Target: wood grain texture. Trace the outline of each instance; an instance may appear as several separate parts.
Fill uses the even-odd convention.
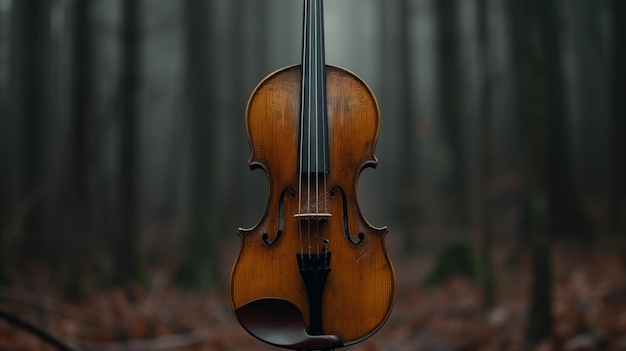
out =
[[[246,114],[246,126],[252,155],[249,162],[252,168],[261,168],[266,172],[269,189],[266,210],[261,219],[253,228],[239,230],[241,246],[231,273],[230,296],[233,309],[258,298],[279,297],[290,301],[299,307],[307,321],[309,316],[307,294],[295,256],[302,250],[320,252],[322,239],[328,239],[331,254],[331,268],[323,295],[323,324],[325,333],[339,335],[347,346],[370,336],[381,327],[390,314],[395,296],[395,274],[384,243],[387,228],[374,228],[364,218],[358,204],[357,187],[359,174],[366,167],[374,167],[377,162],[374,153],[379,131],[379,109],[375,98],[370,90],[357,76],[341,68],[330,66],[326,68],[330,172],[319,187],[325,190],[320,196],[332,217],[323,220],[303,222],[294,217],[299,211],[300,197],[310,196],[305,186],[298,195],[300,176],[297,171],[301,80],[301,66],[291,66],[271,74],[257,86],[249,101]],[[357,242],[359,233],[363,233],[364,240],[356,246],[347,239],[344,229],[344,202],[337,186],[345,193],[349,232]],[[278,238],[281,193],[283,198],[284,229]],[[276,244],[268,246],[262,238],[266,233],[268,242]]]

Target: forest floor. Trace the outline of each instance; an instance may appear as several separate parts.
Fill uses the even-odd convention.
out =
[[[420,282],[433,262],[432,258],[394,260],[398,284],[396,303],[390,318],[377,334],[358,344],[348,347],[346,351],[493,350],[626,350],[626,274],[622,260],[616,255],[597,250],[559,246],[553,252],[553,303],[554,329],[552,337],[537,345],[529,346],[524,343],[524,332],[527,320],[528,293],[531,280],[527,254],[520,254],[514,259],[502,250],[502,257],[494,259],[497,264],[497,294],[495,306],[487,309],[482,307],[482,290],[478,283],[462,276],[435,287],[424,287]],[[165,278],[157,277],[150,286],[95,292],[75,302],[65,302],[19,287],[3,287],[0,291],[0,312],[8,313],[51,333],[80,350],[100,351],[199,350],[247,351],[278,350],[253,339],[238,325],[229,307],[226,288],[203,293],[185,291],[169,284]],[[26,330],[4,320],[0,320],[0,350],[56,350]]]

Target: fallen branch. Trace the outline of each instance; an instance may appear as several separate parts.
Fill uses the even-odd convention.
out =
[[[38,337],[43,341],[52,345],[56,348],[62,351],[79,351],[79,349],[60,340],[57,336],[52,333],[29,322],[23,319],[18,316],[8,312],[0,311],[0,318],[5,320],[14,325]]]

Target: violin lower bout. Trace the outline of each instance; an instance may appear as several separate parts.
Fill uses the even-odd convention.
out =
[[[322,294],[322,317],[323,333],[340,337],[345,346],[358,342],[372,335],[384,324],[392,309],[395,293],[395,282],[393,269],[385,251],[382,234],[366,234],[362,243],[356,248],[343,237],[344,243],[331,242],[330,246],[331,260],[330,269]],[[260,234],[242,234],[241,250],[233,269],[231,279],[231,301],[233,310],[251,301],[270,297],[284,299],[296,305],[302,314],[308,331],[310,313],[307,292],[294,252],[298,252],[299,243],[289,243],[287,234],[273,247],[266,247]],[[293,246],[294,250],[285,250],[283,246]]]

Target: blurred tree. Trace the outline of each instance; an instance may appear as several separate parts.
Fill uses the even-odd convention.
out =
[[[550,98],[547,90],[549,89],[548,65],[545,36],[545,32],[550,29],[545,21],[546,7],[542,0],[523,0],[514,3],[512,9],[517,25],[513,34],[513,40],[521,42],[520,65],[518,100],[525,106],[522,116],[523,140],[525,146],[525,169],[527,181],[524,200],[529,220],[529,234],[531,247],[533,280],[531,289],[529,322],[526,332],[526,339],[532,343],[538,343],[548,337],[552,331],[551,250],[552,231],[550,179],[550,163],[552,162],[550,148],[549,120],[553,117],[549,108]]]
[[[381,120],[388,116],[401,116],[402,112],[400,107],[403,95],[400,86],[406,76],[400,73],[399,54],[402,50],[400,42],[404,35],[397,35],[402,32],[402,21],[398,21],[401,5],[404,0],[393,1],[379,2],[380,24],[379,29],[380,53],[381,53],[378,70],[381,74],[381,85],[386,89],[381,89],[377,96],[381,112]],[[406,216],[405,211],[406,203],[400,200],[399,194],[407,194],[403,182],[395,181],[394,177],[394,181],[388,180],[383,182],[389,183],[390,191],[394,205],[383,209],[385,216],[398,223],[402,223]],[[381,128],[381,139],[385,139],[386,135],[394,136],[394,138],[386,138],[393,145],[392,149],[397,150],[402,148],[404,137],[395,138],[398,134],[393,122],[404,123],[403,118],[389,118],[385,128]],[[415,233],[403,223],[402,232],[398,233],[406,242],[415,239],[406,237]],[[392,164],[392,169],[398,169],[405,166],[402,162]],[[394,158],[388,161],[397,162]],[[393,174],[401,174],[401,171]]]
[[[399,46],[399,71],[401,72],[399,84],[400,98],[399,96],[401,125],[400,144],[404,159],[401,163],[403,169],[399,172],[401,176],[400,183],[401,188],[400,193],[405,194],[398,203],[399,208],[398,219],[404,225],[403,236],[403,253],[408,254],[414,251],[417,245],[417,233],[419,213],[418,202],[418,190],[417,167],[418,162],[417,151],[417,126],[417,115],[414,103],[416,96],[413,81],[413,67],[416,63],[412,54],[414,40],[411,34],[412,11],[409,0],[399,0],[398,4],[400,16],[394,31],[400,35]],[[385,7],[390,5],[386,2]]]
[[[483,282],[483,303],[486,308],[492,308],[495,302],[494,278],[491,258],[493,243],[492,211],[493,191],[493,173],[491,120],[492,116],[493,76],[491,68],[489,32],[490,11],[488,0],[477,0],[477,24],[479,59],[479,71],[481,82],[479,102],[480,134],[480,157],[480,180],[480,199],[479,224],[482,235],[481,244],[482,261],[485,265],[481,278]]]
[[[607,182],[609,168],[609,139],[606,135],[610,116],[610,81],[608,71],[597,67],[611,67],[607,56],[610,45],[606,39],[607,26],[603,22],[604,12],[610,1],[594,1],[576,0],[569,6],[559,8],[561,26],[562,58],[561,69],[563,73],[564,106],[567,117],[565,121],[568,131],[572,132],[568,138],[572,143],[568,147],[577,192],[580,196],[583,208],[589,208],[589,203],[594,203],[607,195],[609,182]],[[594,219],[593,212],[589,211],[589,223]]]
[[[228,15],[232,20],[228,22],[228,28],[231,35],[229,39],[235,45],[223,45],[230,48],[223,54],[227,58],[228,74],[232,80],[228,87],[232,105],[230,109],[233,113],[232,117],[221,119],[223,125],[216,121],[212,122],[221,130],[227,132],[230,137],[224,141],[229,144],[226,148],[227,152],[221,153],[222,162],[229,170],[229,182],[225,188],[228,194],[220,193],[222,199],[232,196],[242,196],[244,173],[242,161],[247,159],[247,149],[241,145],[243,140],[234,136],[245,133],[244,116],[247,99],[250,88],[248,83],[254,80],[256,85],[258,79],[269,73],[263,70],[266,55],[263,37],[266,33],[265,20],[267,13],[268,4],[264,2],[241,0],[229,0],[228,5]],[[226,223],[236,223],[240,214],[238,203],[232,201],[232,205],[226,208],[219,227],[232,233],[232,227],[226,228]]]
[[[609,196],[609,222],[610,230],[614,233],[626,238],[626,159],[624,155],[626,151],[626,138],[624,134],[626,130],[626,69],[625,65],[626,59],[626,46],[623,42],[626,34],[626,23],[624,19],[626,15],[626,1],[620,0],[611,0],[611,13],[613,17],[613,31],[612,35],[613,49],[610,72],[612,93],[611,98],[612,110],[610,124],[610,163]],[[624,248],[624,257],[626,257],[626,248]]]
[[[74,5],[73,52],[73,67],[72,126],[72,140],[71,149],[72,153],[71,172],[69,180],[71,195],[75,219],[82,222],[79,226],[79,233],[85,230],[88,212],[85,206],[87,205],[89,169],[90,155],[90,148],[88,142],[90,134],[89,124],[89,117],[92,113],[92,82],[93,78],[92,69],[92,52],[90,36],[91,32],[90,7],[91,2],[87,0],[75,0]]]
[[[120,148],[119,197],[119,207],[120,229],[112,240],[114,257],[117,267],[122,270],[119,277],[123,283],[130,283],[131,279],[136,279],[139,273],[138,246],[139,231],[138,214],[138,182],[139,178],[138,165],[138,126],[139,122],[138,97],[140,66],[140,5],[139,0],[126,0],[122,2],[121,27],[121,64],[120,95],[120,134],[121,144]]]
[[[220,217],[218,197],[219,190],[216,186],[217,174],[216,163],[211,161],[215,155],[218,135],[216,125],[215,109],[216,93],[213,88],[216,81],[215,72],[214,40],[212,36],[207,18],[217,7],[216,3],[200,0],[185,0],[183,14],[185,26],[185,73],[187,104],[190,127],[191,167],[191,208],[189,228],[185,240],[186,255],[178,273],[177,280],[186,286],[202,289],[217,284],[220,278],[218,267],[218,227],[217,222]]]
[[[589,219],[584,209],[578,189],[575,185],[572,165],[568,118],[565,107],[563,68],[561,37],[561,11],[558,0],[551,0],[542,2],[540,18],[542,28],[540,33],[543,56],[545,63],[546,105],[548,116],[548,149],[550,161],[547,165],[549,173],[549,203],[552,220],[552,228],[557,235],[570,236],[587,236],[590,229]]]
[[[12,156],[9,150],[11,142],[7,135],[11,130],[12,122],[8,116],[12,115],[10,100],[8,92],[12,76],[8,68],[11,64],[12,45],[11,16],[12,12],[10,7],[0,8],[0,52],[6,53],[0,56],[0,200],[0,229],[0,271],[0,285],[6,285],[8,280],[7,257],[8,253],[7,246],[7,230],[9,223],[9,213],[12,206],[12,193],[9,189],[12,184],[12,173],[9,167],[10,161]]]
[[[228,29],[231,34],[230,41],[222,46],[228,48],[224,55],[226,59],[225,67],[229,67],[227,74],[232,82],[228,87],[228,92],[232,106],[230,118],[221,119],[220,129],[226,131],[230,137],[226,139],[228,144],[227,152],[222,153],[223,162],[229,170],[229,181],[222,194],[224,199],[234,196],[239,197],[259,197],[261,205],[265,203],[264,194],[258,184],[246,184],[246,162],[250,156],[246,137],[245,114],[247,101],[254,87],[268,74],[278,67],[269,67],[268,63],[270,55],[274,54],[269,47],[272,43],[268,42],[268,33],[272,16],[271,3],[252,0],[235,0],[228,2],[228,15],[232,20],[228,22]],[[222,228],[231,233],[235,223],[240,223],[246,212],[252,210],[248,206],[252,199],[246,199],[243,203],[229,202],[222,220]],[[279,0],[277,4],[282,8],[286,5]],[[254,189],[254,193],[247,193],[245,189]],[[264,178],[261,186],[266,186]],[[299,33],[296,26],[294,32]],[[296,12],[293,17],[298,17]],[[258,211],[258,206],[253,208]]]
[[[68,282],[67,292],[70,297],[77,298],[80,292],[85,265],[80,263],[87,261],[88,256],[91,251],[90,242],[93,242],[91,235],[91,211],[88,182],[90,177],[90,166],[94,157],[91,146],[92,134],[88,118],[93,114],[93,83],[91,34],[92,28],[90,15],[91,1],[87,0],[76,0],[74,4],[73,25],[73,46],[72,51],[73,72],[71,128],[71,150],[70,173],[64,185],[68,195],[64,201],[68,202],[70,210],[70,227],[61,238],[63,243],[70,248],[66,257],[70,262],[65,269],[71,272]]]
[[[444,202],[447,213],[446,221],[454,231],[461,231],[466,230],[469,222],[467,206],[467,159],[464,114],[463,93],[463,66],[461,62],[459,25],[460,21],[458,0],[437,0],[435,5],[437,29],[438,79],[437,83],[439,87],[437,96],[439,116],[442,124],[442,130],[446,145],[449,149],[450,161],[449,181],[445,187]]]
[[[43,197],[46,190],[46,175],[44,163],[44,123],[47,111],[48,66],[47,62],[50,46],[50,17],[51,4],[50,0],[26,0],[15,3],[17,33],[18,37],[16,41],[14,66],[18,92],[16,93],[17,113],[21,121],[20,142],[21,162],[19,175],[21,179],[19,195],[24,206],[23,229],[20,252],[30,259],[44,259],[49,253],[47,249],[51,239],[45,232]]]

